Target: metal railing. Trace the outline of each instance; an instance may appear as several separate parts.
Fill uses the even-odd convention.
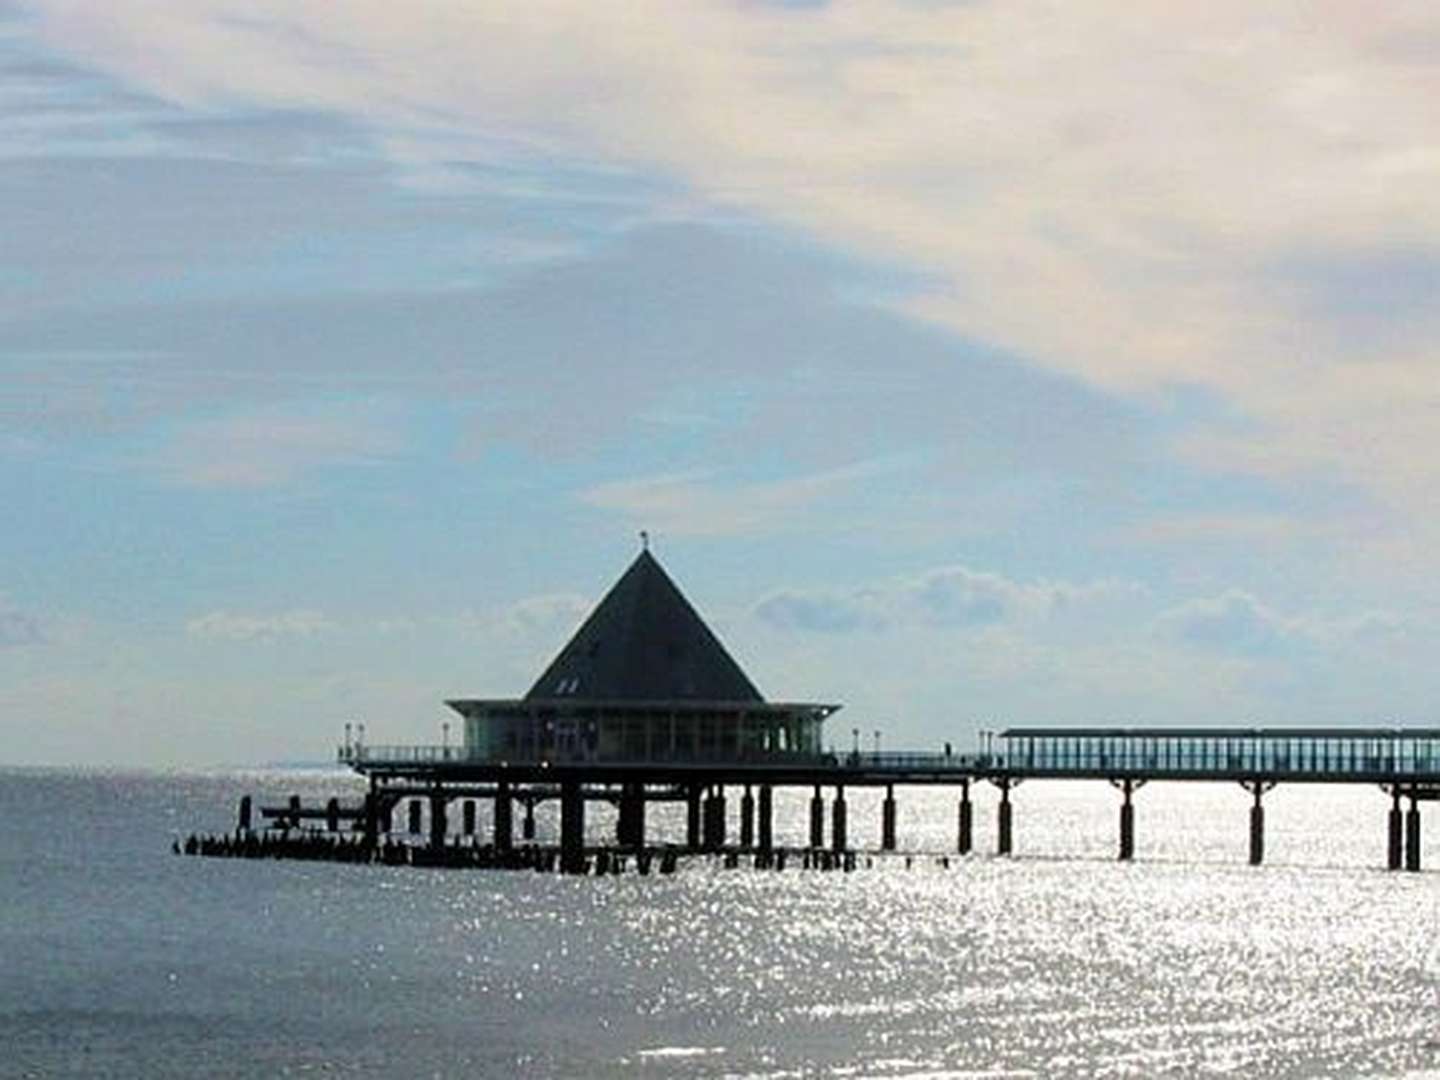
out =
[[[509,758],[474,752],[462,745],[340,745],[336,760],[350,766],[391,766],[461,764],[499,764],[503,762],[518,765],[553,764],[591,764],[622,767],[652,765],[736,765],[813,766],[852,770],[899,770],[968,773],[1003,767],[1003,756],[978,753],[909,752],[905,751],[826,753],[759,751],[729,757],[697,752],[635,758],[601,758],[578,751],[569,753],[549,752],[537,758],[528,756]]]

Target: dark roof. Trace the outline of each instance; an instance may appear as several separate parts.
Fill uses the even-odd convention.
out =
[[[648,550],[643,550],[528,692],[526,701],[579,698],[594,702],[614,701],[763,702],[762,696]]]

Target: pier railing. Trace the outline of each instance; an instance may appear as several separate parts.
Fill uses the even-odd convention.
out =
[[[600,759],[579,754],[543,756],[539,762],[515,760],[511,764],[591,764],[627,766],[694,764],[785,765],[799,764],[841,770],[907,770],[967,774],[1003,766],[998,755],[905,751],[806,754],[777,752],[758,752],[752,755],[720,760],[703,754],[662,756],[646,759]],[[355,766],[391,765],[498,764],[500,760],[461,745],[400,744],[339,746],[336,757],[340,763]]]
[[[1152,776],[1185,779],[1217,779],[1253,776],[1315,781],[1356,781],[1383,777],[1429,781],[1440,778],[1440,731],[1425,729],[1179,729],[1127,730],[1083,729],[1011,729],[1000,737],[1008,770],[1016,774],[1047,777]]]
[[[864,775],[873,780],[912,775],[933,778],[991,776],[1050,778],[1122,777],[1196,780],[1259,777],[1317,782],[1410,781],[1440,784],[1440,730],[1254,729],[1012,729],[989,741],[982,750],[957,753],[915,751],[798,753],[762,752],[723,758],[701,753],[635,758],[600,758],[581,750],[547,753],[539,759],[503,760],[460,744],[378,745],[349,744],[338,748],[339,762],[362,769],[459,766],[526,765],[629,767],[797,767]]]

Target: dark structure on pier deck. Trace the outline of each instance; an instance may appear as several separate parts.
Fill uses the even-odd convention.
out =
[[[371,801],[380,811],[419,785],[431,784],[431,834],[443,839],[447,787],[479,783],[493,784],[495,846],[507,850],[512,843],[512,802],[518,799],[525,807],[524,836],[532,837],[535,802],[558,795],[561,803],[561,863],[568,869],[582,865],[585,799],[612,798],[619,808],[618,844],[638,849],[645,847],[645,807],[649,800],[683,798],[689,803],[687,846],[716,849],[725,845],[725,785],[739,770],[756,770],[755,779],[803,775],[823,764],[823,726],[838,704],[767,702],[649,551],[647,545],[522,699],[463,699],[448,702],[465,720],[463,745],[458,748],[344,747],[341,758],[372,779]],[[761,847],[771,843],[771,783],[760,783],[758,807],[748,783],[744,799],[744,843],[751,846],[757,810]]]
[[[666,763],[771,762],[812,758],[820,753],[823,721],[840,706],[814,703],[767,703],[649,551],[644,549],[526,694],[519,700],[455,700],[447,703],[465,718],[464,753],[467,760],[518,763]]]

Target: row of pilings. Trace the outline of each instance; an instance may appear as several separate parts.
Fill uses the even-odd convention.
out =
[[[467,844],[456,838],[441,848],[402,843],[389,838],[373,849],[360,837],[337,836],[308,830],[295,834],[271,831],[210,835],[193,834],[172,846],[175,854],[238,859],[283,859],[459,869],[530,870],[549,873],[562,869],[562,851],[558,847],[526,844],[502,851],[489,844]],[[875,866],[875,855],[849,850],[778,848],[766,851],[730,849],[721,852],[697,851],[671,846],[634,850],[587,848],[575,873],[603,876],[633,871],[641,875],[675,873],[681,856],[708,858],[727,870],[749,865],[756,870],[783,871],[789,869],[850,872]],[[950,869],[950,856],[906,854],[893,856],[908,869],[924,864]]]
[[[744,784],[739,806],[738,846],[728,836],[726,786],[690,784],[683,791],[649,792],[643,783],[628,783],[602,795],[570,781],[542,790],[499,785],[493,792],[492,836],[488,844],[477,843],[477,801],[439,788],[420,794],[412,790],[401,794],[373,789],[359,807],[343,807],[333,798],[322,809],[302,807],[297,795],[285,806],[261,809],[273,826],[258,835],[252,829],[253,803],[248,795],[241,800],[236,838],[209,838],[212,846],[244,843],[245,852],[210,850],[193,853],[415,863],[430,857],[413,852],[431,852],[458,865],[503,867],[515,861],[513,852],[528,851],[514,866],[529,869],[536,852],[555,852],[560,870],[582,874],[598,852],[628,853],[676,851],[695,854],[752,853],[763,860],[775,852],[772,786]],[[1386,785],[1393,802],[1387,820],[1387,867],[1420,870],[1421,821],[1418,802],[1435,794],[1411,785]],[[828,809],[822,785],[814,784],[808,808],[809,848],[792,850],[842,857],[850,852],[848,805],[843,784],[837,784]],[[646,803],[659,799],[685,801],[685,844],[649,845],[646,836]],[[1135,856],[1136,820],[1133,796],[1147,781],[1126,776],[1109,781],[1120,793],[1118,858],[1131,861]],[[1253,778],[1240,781],[1253,798],[1249,821],[1249,863],[1262,864],[1265,852],[1264,795],[1276,786],[1273,779]],[[616,841],[613,847],[586,846],[585,803],[602,798],[616,804]],[[1000,793],[996,809],[996,855],[1013,853],[1013,809],[1011,793],[1019,778],[991,778]],[[957,807],[955,852],[963,856],[973,851],[974,811],[969,782],[963,782]],[[535,806],[551,798],[560,801],[558,846],[535,845]],[[881,805],[880,853],[895,852],[898,811],[893,785],[886,785]],[[409,837],[422,838],[425,803],[429,803],[428,846],[394,841],[392,811],[404,801]],[[460,798],[463,844],[449,834],[449,806]],[[522,846],[514,840],[514,802],[523,805]],[[328,836],[302,827],[306,820],[323,821]],[[345,822],[353,836],[340,835]],[[356,849],[369,853],[368,859],[354,854]]]

